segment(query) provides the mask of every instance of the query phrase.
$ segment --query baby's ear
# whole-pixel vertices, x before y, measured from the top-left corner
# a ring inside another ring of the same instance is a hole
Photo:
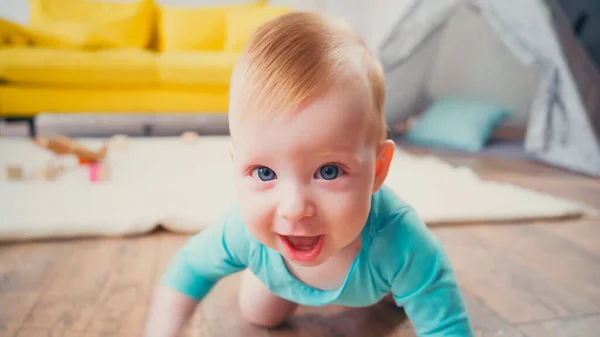
[[[380,144],[377,149],[376,168],[375,173],[375,177],[373,189],[374,194],[383,184],[387,176],[389,169],[395,150],[395,145],[394,141],[388,139]]]

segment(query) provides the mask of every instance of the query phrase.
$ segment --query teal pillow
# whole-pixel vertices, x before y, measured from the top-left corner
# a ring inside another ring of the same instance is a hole
[[[406,140],[411,143],[425,146],[446,148],[470,152],[478,152],[484,147],[495,128],[506,118],[512,114],[512,110],[489,103],[457,98],[440,98],[427,108],[407,135]]]

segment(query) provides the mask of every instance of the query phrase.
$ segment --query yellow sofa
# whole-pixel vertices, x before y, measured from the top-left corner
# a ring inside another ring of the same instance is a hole
[[[165,113],[227,113],[229,79],[233,67],[254,29],[264,22],[290,11],[288,7],[270,6],[264,0],[249,4],[212,7],[180,7],[159,5],[151,0],[135,0],[128,2],[112,2],[89,0],[29,0],[31,9],[31,23],[26,27],[0,20],[0,118],[25,118],[35,116],[38,112]]]

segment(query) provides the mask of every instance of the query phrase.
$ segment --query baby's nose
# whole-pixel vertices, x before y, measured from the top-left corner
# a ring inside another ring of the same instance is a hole
[[[314,214],[314,206],[306,196],[305,194],[298,191],[289,194],[280,201],[278,209],[278,212],[280,216],[286,219],[294,221],[299,220],[303,218],[313,216]]]

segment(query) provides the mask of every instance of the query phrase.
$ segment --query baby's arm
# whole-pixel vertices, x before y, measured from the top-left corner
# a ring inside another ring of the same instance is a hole
[[[184,325],[192,315],[198,303],[198,301],[183,294],[165,285],[160,285],[156,288],[147,318],[143,336],[146,337],[172,337],[179,336]]]
[[[399,216],[397,239],[397,256],[394,260],[398,263],[391,283],[393,296],[396,303],[403,308],[414,327],[418,337],[472,337],[473,333],[462,295],[450,263],[442,246],[438,239],[429,232],[414,210],[410,209]]]
[[[192,315],[197,305],[221,278],[242,270],[246,267],[249,243],[247,233],[236,209],[232,208],[222,220],[192,237],[174,256],[155,291],[147,317],[144,333],[144,337],[174,337],[179,335],[182,328]]]

